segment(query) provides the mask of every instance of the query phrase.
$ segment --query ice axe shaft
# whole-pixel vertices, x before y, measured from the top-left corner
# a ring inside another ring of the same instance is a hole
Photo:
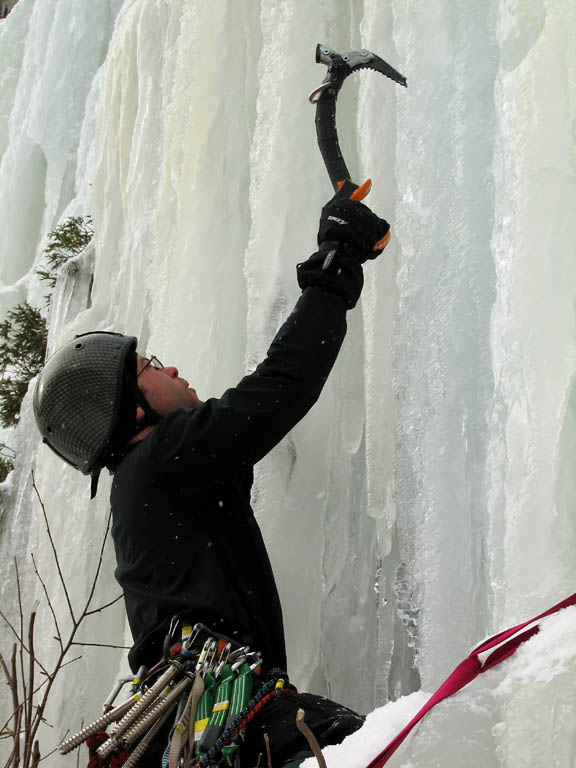
[[[316,104],[316,128],[318,144],[329,176],[335,191],[351,191],[348,195],[351,199],[362,200],[369,192],[372,184],[369,179],[360,186],[351,181],[350,175],[339,146],[336,124],[336,105],[338,94],[346,78],[351,74],[362,69],[369,69],[379,72],[402,86],[407,86],[406,78],[377,55],[364,49],[347,53],[342,55],[319,43],[316,48],[316,62],[325,64],[329,68],[321,86],[313,91],[309,98],[310,102]],[[345,184],[350,185],[343,190]]]

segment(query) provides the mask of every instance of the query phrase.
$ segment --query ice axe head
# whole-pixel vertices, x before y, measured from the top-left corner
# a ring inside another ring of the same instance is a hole
[[[313,91],[309,98],[310,102],[316,104],[316,127],[318,144],[334,189],[338,191],[346,181],[350,181],[350,176],[339,146],[336,125],[336,104],[338,93],[345,79],[351,74],[362,69],[369,69],[379,72],[402,86],[407,86],[406,78],[380,57],[373,53],[364,49],[341,54],[319,43],[316,48],[316,62],[326,64],[328,70],[322,85]]]

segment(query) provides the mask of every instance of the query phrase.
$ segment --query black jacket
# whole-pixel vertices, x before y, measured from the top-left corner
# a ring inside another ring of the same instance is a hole
[[[234,388],[194,409],[183,409],[163,418],[154,431],[131,449],[116,470],[111,495],[113,518],[112,534],[117,558],[116,577],[123,589],[129,622],[135,643],[128,657],[134,671],[141,664],[151,665],[161,657],[162,643],[172,616],[180,613],[246,643],[263,653],[266,667],[287,667],[281,608],[270,562],[249,501],[255,463],[268,453],[309,410],[317,399],[336,358],[346,331],[346,305],[338,295],[307,287],[273,341],[265,360]]]

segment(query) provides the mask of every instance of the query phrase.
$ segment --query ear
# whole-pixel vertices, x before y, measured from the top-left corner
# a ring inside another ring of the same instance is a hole
[[[144,415],[145,413],[143,409],[139,406],[137,406],[136,411],[136,421],[139,422]]]

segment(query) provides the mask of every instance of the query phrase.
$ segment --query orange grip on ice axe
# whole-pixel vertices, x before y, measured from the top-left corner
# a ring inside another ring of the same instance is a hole
[[[361,201],[369,194],[372,186],[372,182],[369,178],[359,186],[349,179],[345,179],[337,182],[337,194],[347,197],[352,200]],[[373,247],[372,251],[380,251],[384,249],[390,240],[390,231],[388,231],[384,237],[377,241]]]
[[[350,188],[351,193],[346,195],[352,200],[362,201],[369,193],[371,191],[372,183],[371,179],[368,179],[359,186],[355,184],[352,180],[348,178],[337,182],[337,190],[338,192],[342,191],[345,185],[347,185],[346,190],[347,193]]]

